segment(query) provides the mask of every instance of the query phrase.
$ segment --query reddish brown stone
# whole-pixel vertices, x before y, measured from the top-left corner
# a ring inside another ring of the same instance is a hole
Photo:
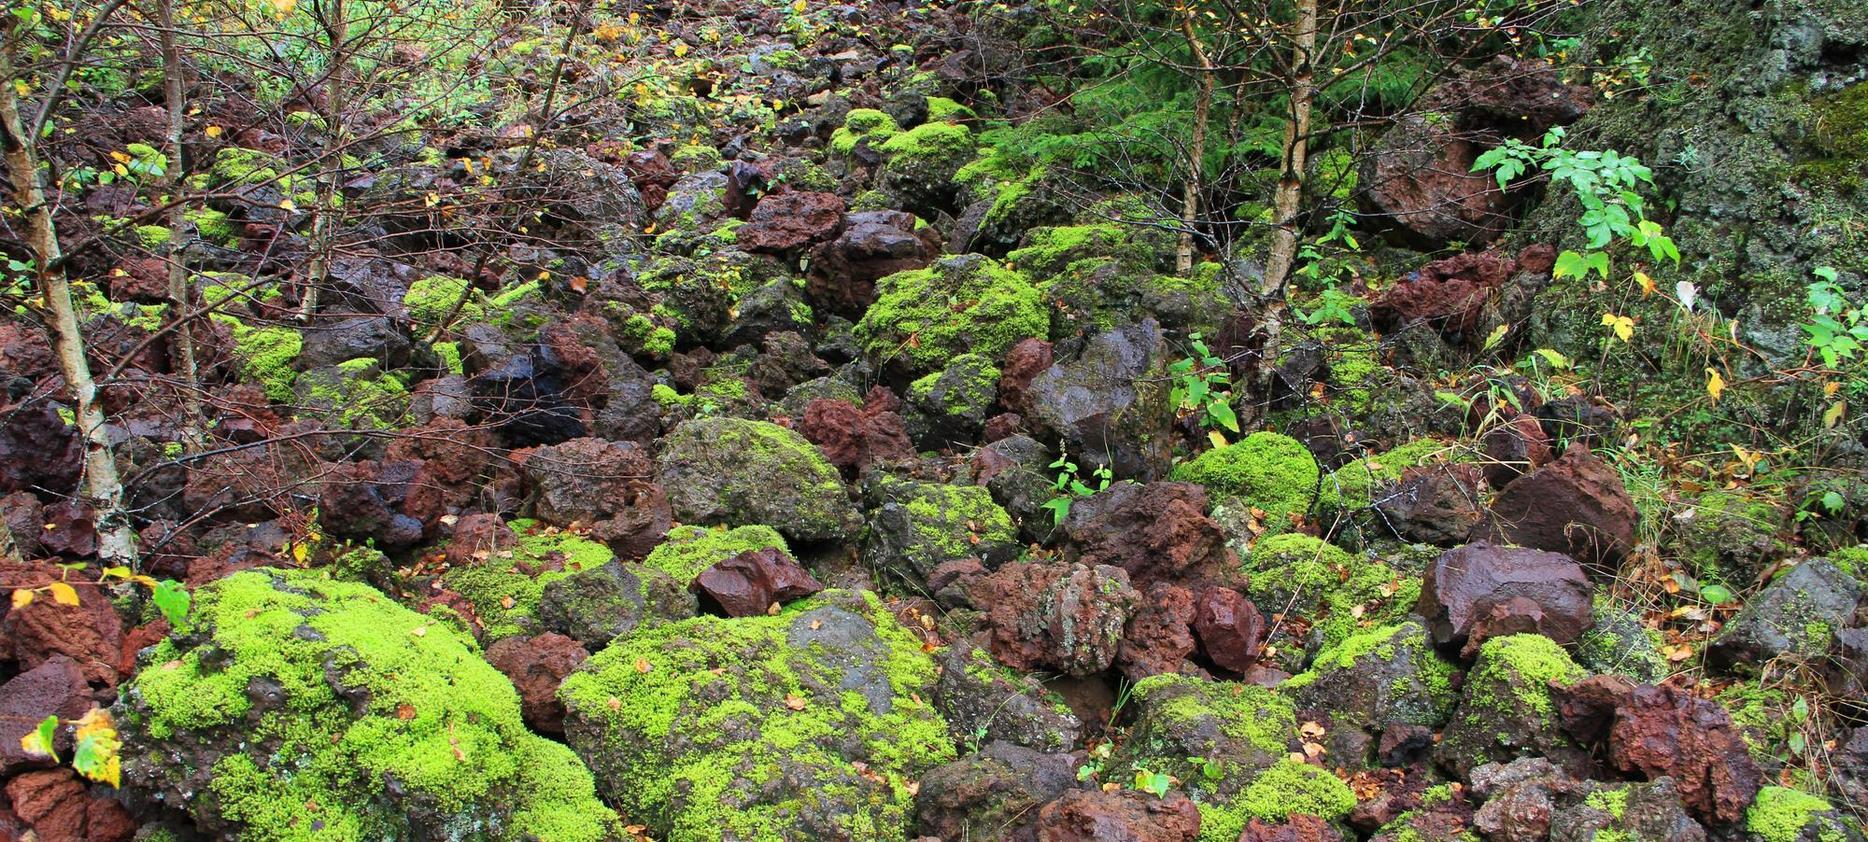
[[[787,192],[763,196],[753,210],[749,222],[737,229],[737,242],[743,250],[755,253],[789,254],[814,244],[835,238],[843,230],[846,207],[842,198],[832,193],[806,192]]]
[[[490,513],[475,513],[461,517],[454,525],[452,535],[445,549],[445,560],[449,565],[458,567],[475,565],[502,550],[509,549],[517,543],[517,536],[499,515]]]
[[[96,551],[97,541],[95,514],[90,506],[74,500],[60,500],[44,507],[41,514],[45,520],[37,541],[44,551],[74,559],[92,555]]]
[[[1257,660],[1265,625],[1253,602],[1230,588],[1209,588],[1200,594],[1194,605],[1193,629],[1205,656],[1217,666],[1234,674],[1245,674]]]
[[[1514,481],[1501,490],[1492,503],[1490,531],[1497,537],[1514,544],[1565,553],[1596,570],[1613,573],[1634,544],[1638,513],[1619,475],[1582,445],[1572,445],[1562,457]]]
[[[798,428],[801,435],[819,447],[828,461],[850,475],[854,475],[875,464],[912,458],[915,452],[902,419],[892,407],[892,393],[882,390],[885,400],[873,390],[861,410],[847,401],[825,398],[814,399],[808,406]]]
[[[168,301],[168,274],[167,263],[160,257],[128,257],[121,261],[108,277],[112,301],[130,301],[141,304],[162,304]]]
[[[1482,439],[1485,461],[1482,468],[1487,483],[1494,489],[1502,488],[1516,478],[1550,461],[1553,456],[1548,437],[1535,417],[1527,414],[1518,416],[1509,422],[1487,432]]]
[[[703,606],[710,604],[729,617],[763,616],[775,605],[809,596],[822,590],[823,586],[783,551],[773,547],[741,553],[711,566],[696,576],[689,588],[702,598]]]
[[[1065,537],[1064,558],[1092,565],[1110,565],[1123,568],[1138,586],[1165,580],[1192,588],[1204,585],[1243,586],[1238,558],[1227,546],[1225,532],[1206,514],[1207,496],[1200,486],[1187,483],[1159,482],[1146,484],[1122,483],[1074,503],[1062,527]]]
[[[1006,412],[994,416],[986,420],[981,436],[981,442],[991,443],[1018,434],[1023,427],[1023,418],[1019,414]]]
[[[1384,524],[1405,540],[1442,546],[1450,546],[1464,541],[1483,520],[1478,493],[1480,481],[1479,471],[1471,465],[1438,465],[1407,468],[1393,490],[1380,495],[1375,504]]]
[[[11,774],[25,768],[54,765],[49,757],[27,753],[21,745],[21,739],[47,717],[56,716],[65,721],[80,718],[94,706],[89,685],[76,662],[62,655],[54,655],[38,666],[13,678],[0,687],[0,774]]]
[[[1427,569],[1416,612],[1427,619],[1429,632],[1437,646],[1460,648],[1462,657],[1473,657],[1481,643],[1491,637],[1524,632],[1539,633],[1559,643],[1570,643],[1593,624],[1592,605],[1593,588],[1580,565],[1565,555],[1531,549],[1498,547],[1483,541],[1443,552]]]
[[[1117,665],[1130,681],[1138,681],[1151,675],[1185,672],[1199,644],[1193,633],[1195,602],[1193,593],[1186,588],[1166,582],[1157,582],[1149,585],[1127,625],[1118,655]]]
[[[1645,685],[1634,688],[1626,705],[1617,711],[1609,739],[1610,762],[1623,772],[1641,773],[1651,780],[1665,775],[1673,778],[1686,809],[1704,822],[1729,824],[1740,820],[1765,781],[1742,736],[1722,706],[1674,687]]]
[[[836,239],[816,246],[810,253],[810,274],[807,291],[814,305],[849,318],[858,318],[876,298],[875,281],[896,272],[923,268],[940,254],[940,238],[932,225],[917,229],[915,216],[901,211],[875,211],[851,214],[847,217],[846,227]]]
[[[1050,342],[1036,338],[1026,338],[1018,342],[1009,349],[1001,369],[999,392],[1001,404],[1016,412],[1027,415],[1030,411],[1028,391],[1034,379],[1051,367],[1054,362],[1053,346]]]
[[[61,604],[48,593],[41,591],[31,603],[23,607],[9,607],[0,622],[0,658],[18,660],[26,670],[36,667],[61,654],[74,660],[88,681],[115,687],[123,632],[121,622],[107,594],[92,584],[72,583],[80,604],[74,606]],[[14,564],[0,565],[0,589],[8,592],[20,588],[36,588],[65,579],[62,570],[50,564]]]
[[[521,699],[523,719],[534,729],[545,734],[561,734],[566,710],[556,696],[561,681],[589,657],[588,651],[576,640],[559,634],[548,632],[532,637],[508,637],[493,643],[486,651],[486,660],[511,680]]]
[[[1285,822],[1273,824],[1255,818],[1250,820],[1237,842],[1342,842],[1342,834],[1332,825],[1320,817],[1298,814],[1290,816]]]
[[[5,791],[15,813],[32,828],[32,832],[43,842],[128,842],[135,833],[136,825],[122,805],[112,799],[93,797],[70,769],[60,768],[24,773],[7,782]]]
[[[1040,809],[1038,821],[1038,839],[1042,842],[1190,842],[1198,837],[1201,821],[1197,806],[1183,794],[1172,791],[1160,798],[1133,789],[1111,790],[1072,790]]]
[[[166,639],[172,630],[166,619],[158,619],[150,623],[132,629],[123,637],[120,657],[117,663],[117,670],[120,678],[127,679],[136,671],[138,654],[144,649],[157,644]]]
[[[1121,568],[1061,563],[1010,563],[972,584],[972,602],[986,611],[985,624],[988,631],[988,648],[999,662],[1019,670],[1053,670],[1072,675],[1090,675],[1108,669],[1114,661],[1129,614],[1139,598]]]

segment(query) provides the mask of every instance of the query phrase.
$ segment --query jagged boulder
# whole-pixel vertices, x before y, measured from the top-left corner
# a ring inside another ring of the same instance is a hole
[[[860,520],[837,471],[815,446],[794,431],[766,422],[716,417],[686,421],[665,438],[658,464],[659,483],[666,489],[676,517],[682,522],[704,524],[765,524],[800,542],[837,541],[853,537]]]

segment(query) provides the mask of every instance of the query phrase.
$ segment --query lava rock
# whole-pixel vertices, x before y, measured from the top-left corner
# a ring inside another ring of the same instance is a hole
[[[1132,842],[1192,842],[1200,836],[1201,816],[1197,805],[1185,795],[1171,790],[1164,798],[1131,789],[1111,790],[1074,790],[1043,806],[1038,815],[1038,839],[1042,842],[1099,842],[1103,840],[1128,840]]]
[[[62,721],[76,720],[86,714],[94,705],[87,680],[76,662],[63,655],[53,655],[37,666],[14,677],[0,687],[0,774],[11,775],[28,768],[53,765],[51,760],[41,755],[29,754],[22,748],[21,739],[47,717],[56,716]]]
[[[998,661],[1021,671],[1052,670],[1071,675],[1090,675],[1108,669],[1114,662],[1127,619],[1139,599],[1121,568],[1080,564],[1019,562],[1007,565],[974,583],[971,592],[973,604],[986,607],[987,646]]]
[[[872,466],[912,459],[915,453],[902,417],[883,401],[867,401],[860,409],[849,401],[819,397],[810,402],[799,425],[799,431],[822,450],[827,460],[849,476],[859,475]]]
[[[520,695],[522,716],[527,724],[540,733],[556,735],[563,733],[564,706],[555,696],[563,679],[590,655],[578,641],[559,634],[548,632],[532,637],[506,637],[492,644],[486,651],[486,659],[510,680]]]
[[[1382,523],[1405,541],[1449,546],[1462,542],[1483,519],[1478,496],[1479,476],[1477,470],[1467,465],[1407,467],[1396,486],[1373,501]]]
[[[660,483],[667,491],[674,515],[686,524],[769,524],[792,540],[804,542],[837,541],[853,537],[860,520],[837,471],[811,443],[793,431],[765,422],[719,417],[688,420],[664,438],[658,473]]]
[[[1459,650],[1463,659],[1470,659],[1486,639],[1530,631],[1562,644],[1571,643],[1594,624],[1592,609],[1593,589],[1582,567],[1566,555],[1532,549],[1499,547],[1482,541],[1442,553],[1427,569],[1416,612],[1427,619],[1435,644]]]
[[[541,627],[574,639],[594,653],[615,639],[644,626],[693,617],[697,612],[696,599],[684,584],[663,571],[641,565],[613,561],[598,567],[573,573],[544,585],[538,611]]]
[[[1004,668],[994,660],[988,651],[960,639],[937,656],[942,670],[935,699],[957,742],[985,740],[1002,741],[1049,753],[1068,751],[1076,745],[1083,723],[1033,676]]]
[[[749,221],[737,229],[736,240],[742,249],[753,253],[791,254],[815,244],[836,238],[843,231],[846,206],[842,198],[833,193],[801,192],[785,192],[763,196],[753,209]]]
[[[1612,574],[1634,545],[1639,515],[1618,473],[1581,445],[1572,445],[1562,457],[1517,479],[1498,492],[1491,506],[1491,523],[1476,530],[1490,533],[1498,541],[1567,554],[1594,570]]]
[[[843,231],[832,240],[816,247],[811,251],[808,290],[813,305],[851,319],[859,317],[876,298],[876,281],[891,274],[923,268],[941,254],[939,236],[931,226],[918,229],[914,215],[899,211],[874,211],[847,215]]]
[[[768,613],[774,606],[806,597],[823,590],[823,586],[786,553],[775,547],[741,553],[715,564],[700,573],[689,586],[706,606],[717,609],[729,617],[759,616]]]
[[[1228,547],[1224,529],[1208,515],[1207,492],[1197,484],[1177,482],[1143,483],[1118,483],[1087,498],[1074,500],[1063,526],[1065,559],[1092,565],[1109,565],[1125,569],[1131,581],[1143,586],[1160,580],[1196,589],[1207,585],[1244,587],[1238,556]]]
[[[1031,842],[1037,839],[1039,807],[1080,786],[1075,772],[1080,763],[1077,755],[1049,753],[995,740],[975,754],[936,768],[922,777],[916,799],[917,831],[926,836],[952,840],[985,839]]]
[[[1745,604],[1736,616],[1727,622],[1707,649],[1712,664],[1728,670],[1755,669],[1775,658],[1787,655],[1811,662],[1828,652],[1838,630],[1848,626],[1865,592],[1862,584],[1825,559],[1811,559],[1781,574]]]
[[[1091,336],[1078,356],[1056,363],[1033,379],[1028,391],[1029,411],[1024,418],[1050,435],[1061,439],[1087,471],[1099,466],[1110,468],[1116,478],[1151,482],[1165,476],[1171,463],[1173,408],[1169,406],[1165,372],[1169,354],[1160,325],[1151,319]]]
[[[1265,628],[1264,621],[1254,603],[1233,589],[1216,587],[1203,590],[1195,601],[1192,626],[1201,651],[1207,659],[1220,668],[1234,674],[1244,675],[1256,663]]]

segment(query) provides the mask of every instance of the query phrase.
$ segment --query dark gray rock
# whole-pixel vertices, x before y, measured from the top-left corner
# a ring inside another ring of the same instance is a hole
[[[1158,480],[1167,473],[1171,460],[1173,409],[1169,404],[1166,371],[1169,354],[1160,326],[1152,319],[1093,336],[1076,358],[1058,362],[1035,378],[1029,388],[1030,420],[1049,437],[1060,438],[1086,474],[1096,466],[1107,465],[1118,479]]]
[[[593,652],[601,649],[611,641],[644,625],[687,618],[696,614],[696,599],[681,582],[659,569],[613,561],[597,568],[577,572],[545,585],[538,609],[541,628],[573,638]]]
[[[1783,573],[1747,602],[1713,640],[1707,652],[1714,666],[1732,670],[1757,669],[1773,658],[1786,655],[1810,661],[1825,656],[1838,632],[1849,624],[1863,595],[1863,586],[1826,559],[1811,559]]]

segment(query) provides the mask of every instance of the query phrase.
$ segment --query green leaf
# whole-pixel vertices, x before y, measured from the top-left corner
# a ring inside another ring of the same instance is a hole
[[[1705,601],[1713,605],[1721,605],[1733,601],[1733,596],[1727,588],[1716,584],[1707,584],[1700,587],[1700,597]]]
[[[20,745],[27,753],[50,756],[54,762],[58,762],[54,740],[59,721],[57,716],[49,716],[40,722],[35,729],[21,738]]]
[[[1585,277],[1589,268],[1587,259],[1580,253],[1570,250],[1565,250],[1558,256],[1553,268],[1553,276],[1560,279],[1568,277],[1581,278]]]
[[[1807,698],[1799,696],[1792,705],[1792,715],[1793,721],[1800,723],[1808,720],[1809,716],[1809,707]]]
[[[1821,501],[1823,505],[1832,515],[1841,513],[1846,503],[1845,498],[1839,493],[1835,491],[1828,491],[1822,496]]]
[[[152,600],[158,609],[172,626],[179,626],[188,616],[192,599],[189,593],[182,584],[173,580],[161,580],[155,587],[152,594]]]
[[[1209,404],[1207,408],[1209,417],[1222,427],[1236,434],[1241,432],[1238,419],[1235,412],[1226,401],[1216,401]]]

